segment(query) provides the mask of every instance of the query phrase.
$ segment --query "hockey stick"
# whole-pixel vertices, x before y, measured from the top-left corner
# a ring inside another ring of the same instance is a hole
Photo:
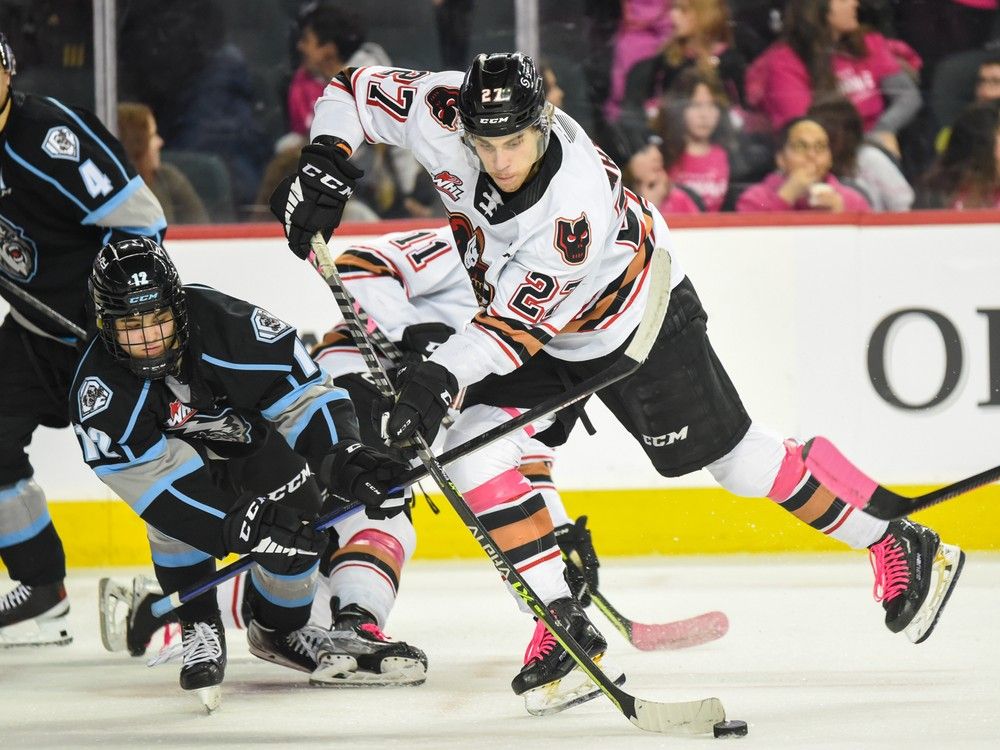
[[[673,650],[700,645],[720,638],[727,633],[729,625],[728,619],[724,613],[717,611],[707,612],[691,618],[658,624],[645,624],[633,621],[623,615],[597,590],[590,590],[591,598],[598,608],[624,637],[636,648],[643,651],[662,650]]]
[[[240,573],[248,569],[253,563],[252,556],[248,554],[219,569],[212,575],[195,584],[165,596],[152,603],[151,610],[154,616],[161,617],[185,603],[235,577]],[[360,502],[354,502],[343,508],[320,517],[313,524],[317,531],[325,530],[341,520],[354,514],[364,508]]]
[[[716,722],[724,720],[725,713],[721,703],[717,698],[675,703],[652,702],[636,698],[615,685],[541,602],[492,538],[432,453],[424,438],[418,433],[415,437],[418,456],[455,511],[505,579],[583,671],[605,694],[633,724],[645,730],[677,734],[697,734],[709,732]],[[368,341],[363,327],[355,312],[351,297],[340,280],[326,244],[318,233],[311,243],[320,267],[378,388],[386,397],[395,397],[395,391],[384,369]],[[654,252],[651,270],[653,278],[666,275],[669,297],[669,255],[664,251]],[[655,305],[662,300],[650,298],[649,304]]]
[[[803,446],[802,457],[806,466],[818,480],[846,502],[870,515],[883,520],[895,520],[961,495],[1000,479],[1000,465],[939,489],[912,498],[895,493],[866,475],[843,455],[830,441],[822,437],[814,437]]]
[[[47,306],[19,287],[0,275],[0,286],[16,297],[64,328],[66,330],[82,341],[87,337],[86,331],[59,313]]]

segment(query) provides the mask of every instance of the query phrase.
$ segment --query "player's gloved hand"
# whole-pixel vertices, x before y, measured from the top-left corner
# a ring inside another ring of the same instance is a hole
[[[315,514],[260,496],[252,496],[242,499],[225,517],[223,523],[223,538],[227,549],[232,552],[243,553],[249,552],[253,560],[269,571],[284,575],[304,572],[317,562],[318,556],[326,547],[328,534],[317,531],[309,524],[316,518]]]
[[[456,377],[440,364],[429,360],[405,365],[400,369],[396,382],[398,393],[396,401],[391,407],[385,430],[386,439],[393,445],[406,445],[418,432],[424,437],[428,444],[432,443],[453,399],[459,390]]]
[[[439,345],[443,343],[455,333],[455,329],[446,324],[438,322],[432,322],[412,325],[404,329],[399,346],[401,350],[407,353],[414,353],[424,358],[429,357]]]
[[[311,239],[316,232],[321,232],[326,240],[340,223],[347,200],[353,195],[355,184],[365,173],[349,161],[348,154],[350,149],[342,139],[323,134],[302,149],[297,173],[282,180],[275,189],[270,198],[270,210],[282,222],[290,250],[303,260],[309,256]]]
[[[565,578],[573,594],[585,608],[592,602],[590,592],[598,588],[598,576],[599,562],[592,541],[590,530],[586,526],[587,516],[579,516],[575,522],[560,526],[555,529],[555,537],[566,564]]]
[[[392,518],[404,509],[406,502],[402,489],[393,492],[398,477],[410,468],[392,459],[375,449],[353,440],[345,440],[337,443],[322,460],[320,472],[331,492],[352,501],[357,500],[364,503],[367,517],[374,519]]]

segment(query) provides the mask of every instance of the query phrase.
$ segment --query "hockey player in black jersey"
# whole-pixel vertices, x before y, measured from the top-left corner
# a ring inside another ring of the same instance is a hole
[[[350,400],[313,361],[292,328],[263,309],[204,286],[182,286],[171,260],[156,242],[144,238],[105,245],[95,260],[90,284],[98,333],[86,347],[70,390],[72,422],[88,465],[147,522],[156,578],[166,592],[197,582],[215,569],[214,560],[231,552],[250,553],[254,561],[246,588],[252,615],[246,632],[251,654],[308,673],[313,684],[332,684],[343,667],[336,632],[308,625],[320,557],[329,539],[307,525],[322,508],[324,492],[359,500],[389,513],[402,511],[402,500],[389,497],[386,488],[402,466],[359,444],[357,420]],[[218,704],[225,665],[225,640],[215,593],[211,591],[177,608],[183,633],[181,687],[197,691],[210,709]],[[422,653],[411,648],[411,659],[427,663]]]
[[[87,328],[84,304],[87,278],[96,252],[109,240],[161,234],[167,226],[159,203],[128,162],[119,143],[92,113],[14,89],[16,66],[13,52],[0,30],[0,280],[0,294],[11,307],[0,328],[0,556],[17,586],[0,598],[0,646],[65,644],[71,641],[66,615],[70,606],[64,590],[65,562],[62,544],[50,518],[43,490],[34,480],[26,449],[37,426],[66,427],[68,408],[66,394],[79,353],[79,342],[69,331],[5,287],[16,287],[80,328]]]

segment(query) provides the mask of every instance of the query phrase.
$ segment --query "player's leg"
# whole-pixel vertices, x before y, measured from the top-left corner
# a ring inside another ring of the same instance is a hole
[[[72,640],[68,626],[69,603],[64,586],[65,558],[62,544],[51,520],[43,490],[34,480],[26,449],[38,424],[59,428],[67,424],[68,407],[66,394],[77,356],[75,348],[28,333],[8,315],[0,327],[0,496],[0,557],[17,586],[0,596],[0,647],[22,645],[66,645]]]

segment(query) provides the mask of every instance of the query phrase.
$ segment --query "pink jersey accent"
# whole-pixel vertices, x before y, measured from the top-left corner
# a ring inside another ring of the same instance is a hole
[[[378,547],[391,556],[401,569],[405,559],[405,551],[401,543],[392,535],[378,529],[365,529],[354,535],[344,546],[355,544],[357,545]]]
[[[522,496],[532,491],[531,483],[516,469],[510,469],[465,493],[465,498],[470,508],[478,515],[500,504]]]
[[[512,407],[498,407],[512,418],[516,418],[522,414],[524,410],[519,409]],[[528,438],[533,437],[536,431],[535,426],[530,424],[523,429]]]
[[[809,206],[806,195],[793,204],[788,203],[777,193],[786,178],[781,172],[773,172],[762,181],[750,187],[742,193],[737,201],[736,210],[742,212],[761,212],[799,210],[823,211],[826,210]],[[832,175],[828,175],[824,182],[838,192],[844,200],[844,210],[852,212],[870,212],[871,208],[866,199],[858,192],[844,185]]]
[[[706,155],[694,155],[685,151],[680,158],[669,170],[669,175],[672,181],[686,185],[701,197],[707,211],[715,212],[720,210],[728,188],[730,171],[728,154],[723,148],[713,144]]]
[[[758,58],[747,72],[746,85],[748,103],[764,111],[774,128],[778,129],[793,118],[804,115],[812,102],[813,95],[811,78],[802,59],[785,43],[779,42],[769,48]],[[864,36],[868,55],[859,59],[837,52],[831,60],[839,91],[849,99],[860,112],[866,132],[873,128],[885,108],[880,86],[882,79],[900,72],[901,68],[889,50],[885,39],[881,34],[870,32]]]
[[[767,495],[769,499],[782,503],[789,499],[802,480],[807,470],[802,459],[802,446],[792,439],[784,441],[786,453],[773,484]]]
[[[827,439],[815,436],[810,443],[810,447],[805,452],[804,465],[822,483],[848,504],[863,510],[878,487],[877,483],[855,466]]]

